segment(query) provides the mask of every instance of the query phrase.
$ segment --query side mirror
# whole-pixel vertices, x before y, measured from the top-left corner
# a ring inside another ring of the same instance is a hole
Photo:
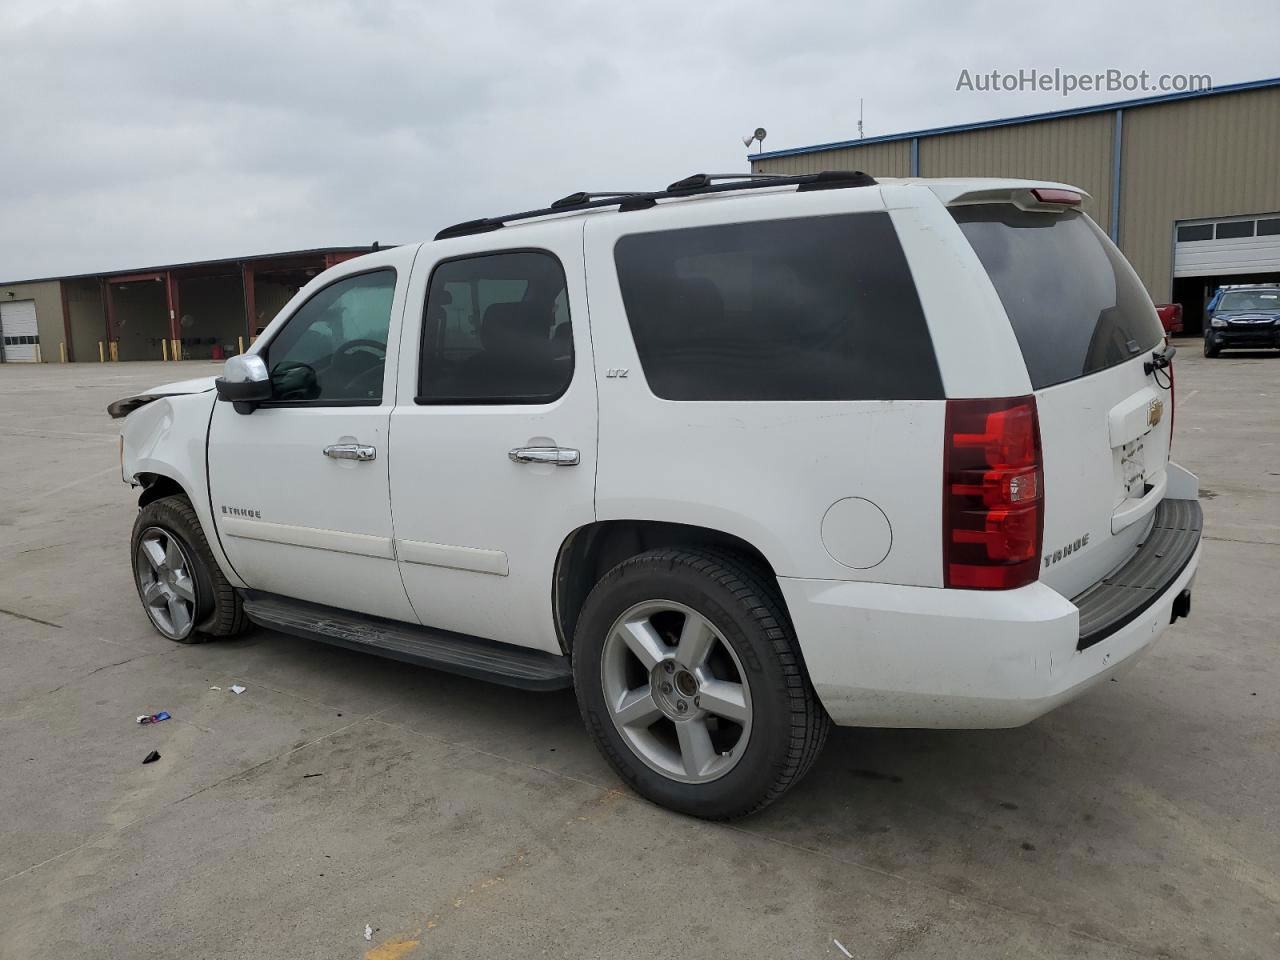
[[[249,414],[261,403],[271,398],[272,386],[265,363],[260,356],[248,354],[231,357],[225,362],[223,376],[215,381],[216,391],[220,400],[232,402],[237,413]]]

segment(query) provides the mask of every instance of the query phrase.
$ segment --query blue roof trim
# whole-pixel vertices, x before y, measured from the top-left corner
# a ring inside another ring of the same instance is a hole
[[[1280,77],[1219,86],[1207,90],[1189,91],[1069,109],[892,134],[785,149],[748,155],[750,162],[873,144],[902,141],[920,137],[933,136],[1106,112],[1242,91],[1280,86]]]

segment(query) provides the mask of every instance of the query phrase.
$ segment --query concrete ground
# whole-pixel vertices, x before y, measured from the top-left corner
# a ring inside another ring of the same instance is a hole
[[[245,958],[842,958],[836,939],[855,957],[1085,957],[1280,957],[1280,412],[1280,356],[1201,358],[1192,341],[1178,356],[1175,457],[1202,476],[1208,533],[1192,611],[1133,672],[1021,730],[987,732],[836,730],[813,774],[765,814],[725,827],[672,815],[624,792],[582,732],[571,694],[522,694],[259,630],[234,641],[184,648],[150,629],[133,589],[126,555],[135,497],[118,479],[116,426],[103,412],[108,401],[161,382],[214,371],[211,364],[0,366],[0,920],[0,957]],[[152,729],[134,725],[134,715],[166,709],[174,718]]]

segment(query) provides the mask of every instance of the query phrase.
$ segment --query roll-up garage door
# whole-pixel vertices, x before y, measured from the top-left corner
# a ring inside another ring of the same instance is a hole
[[[1212,221],[1180,222],[1175,232],[1174,277],[1200,277],[1257,274],[1272,274],[1280,272],[1280,215],[1273,214],[1257,217],[1241,217]]]
[[[37,345],[39,341],[34,300],[0,302],[0,334],[3,338],[4,360],[12,362],[34,362],[37,358]]]

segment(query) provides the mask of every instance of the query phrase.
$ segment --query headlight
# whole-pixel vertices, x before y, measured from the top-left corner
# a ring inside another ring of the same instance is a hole
[[[1211,319],[1211,326],[1215,328],[1224,328],[1227,326],[1227,322],[1224,318],[1215,317]]]

